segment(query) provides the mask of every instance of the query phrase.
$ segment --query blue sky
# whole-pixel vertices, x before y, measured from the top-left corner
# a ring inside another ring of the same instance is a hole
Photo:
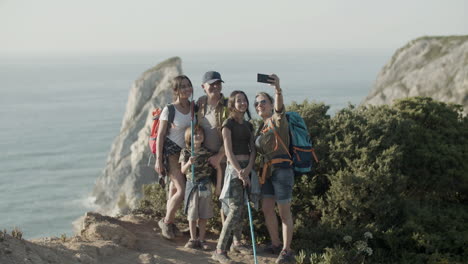
[[[426,35],[468,35],[468,1],[462,0],[424,0],[405,1],[401,0],[385,1],[365,0],[357,1],[343,1],[331,0],[325,1],[307,0],[287,1],[265,0],[255,1],[251,0],[221,1],[217,0],[183,1],[137,0],[133,1],[87,0],[76,1],[66,0],[0,0],[0,53],[53,53],[108,52],[143,52],[170,51],[179,52],[218,51],[224,52],[239,51],[263,51],[339,49],[389,49],[394,50],[415,38]]]

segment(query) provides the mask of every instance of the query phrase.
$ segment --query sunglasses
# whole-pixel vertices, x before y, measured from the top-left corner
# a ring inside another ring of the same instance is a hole
[[[255,109],[258,105],[264,105],[268,102],[264,99],[260,101],[256,101],[254,104]]]

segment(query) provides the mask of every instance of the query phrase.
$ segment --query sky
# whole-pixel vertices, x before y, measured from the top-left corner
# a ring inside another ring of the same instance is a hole
[[[343,1],[333,0],[322,1],[316,0],[257,0],[237,0],[233,1],[211,0],[185,1],[135,0],[131,1],[111,0],[0,0],[0,53],[85,53],[179,51],[184,52],[225,52],[313,50],[327,49],[344,50],[383,50],[388,49],[395,50],[415,38],[428,35],[468,35],[468,0],[397,0],[387,1],[365,0]]]

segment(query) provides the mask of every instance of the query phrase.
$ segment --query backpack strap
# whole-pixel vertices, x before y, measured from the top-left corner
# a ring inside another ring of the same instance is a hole
[[[168,124],[172,124],[174,120],[175,116],[175,106],[172,104],[168,104],[167,106],[169,111],[168,118]]]
[[[197,119],[197,123],[205,116],[206,110],[207,101],[207,97],[206,95],[199,98],[196,104],[195,111]]]
[[[285,150],[289,157],[292,159],[290,152],[289,154],[289,149],[282,140],[278,134],[275,127],[274,128],[273,122],[270,117],[270,119],[266,122],[268,122],[267,126],[267,130],[272,130],[275,136],[275,147],[274,151],[276,151],[278,148],[278,140],[282,146]]]
[[[312,154],[314,158],[314,159],[316,162],[317,163],[320,161],[318,159],[315,152],[315,148],[312,148]]]
[[[222,125],[225,119],[226,120],[229,116],[229,110],[227,106],[228,98],[224,97],[222,99],[222,106],[221,111],[217,114],[216,118],[217,118],[218,131],[221,138],[222,138]],[[217,109],[219,106],[220,105],[217,105]]]
[[[289,150],[284,143],[277,132],[273,124],[273,122],[270,117],[266,122],[266,128],[264,128],[260,124],[258,131],[257,129],[257,134],[264,133],[270,130],[272,130],[275,136],[275,146],[274,150],[275,152],[278,148],[278,142],[280,143],[282,147],[286,150],[286,152],[289,157],[289,159],[285,158],[274,158],[263,164],[263,167],[259,177],[259,180],[260,184],[264,184],[266,179],[267,172],[269,167],[275,164],[277,164],[287,162],[291,165],[293,163],[291,155],[289,152]]]

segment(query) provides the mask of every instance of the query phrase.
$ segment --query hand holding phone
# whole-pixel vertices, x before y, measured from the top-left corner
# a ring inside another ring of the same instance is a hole
[[[257,76],[257,82],[265,83],[270,84],[272,83],[273,79],[268,76],[270,75],[262,74],[258,73]]]

